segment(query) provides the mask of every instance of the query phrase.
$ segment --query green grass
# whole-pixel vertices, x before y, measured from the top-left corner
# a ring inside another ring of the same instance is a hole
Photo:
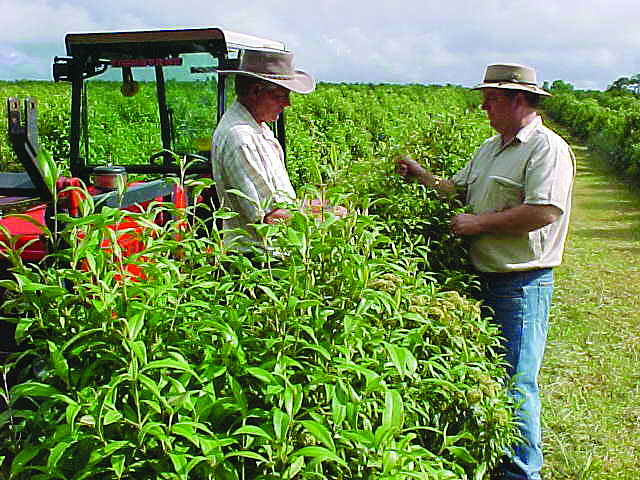
[[[609,172],[591,152],[581,145],[574,145],[578,166],[571,225],[563,265],[556,269],[557,278],[550,333],[541,378],[543,409],[543,436],[546,465],[543,474],[545,479],[636,479],[640,468],[640,377],[637,371],[640,335],[640,268],[637,261],[640,250],[640,197],[628,186],[615,179],[615,172]]]

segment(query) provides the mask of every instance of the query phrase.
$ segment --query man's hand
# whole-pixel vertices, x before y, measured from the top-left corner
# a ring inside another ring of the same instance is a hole
[[[331,212],[336,216],[342,218],[348,214],[348,210],[344,206],[340,205],[336,206],[331,206],[325,199],[324,203],[321,199],[317,198],[310,201],[305,201],[304,206],[305,208],[309,208],[313,216],[321,220],[323,213]]]
[[[291,213],[285,209],[279,208],[272,211],[265,215],[264,219],[264,223],[270,224],[287,223],[291,217]]]
[[[396,164],[396,173],[406,178],[411,179],[420,179],[427,174],[427,170],[423,167],[417,162],[406,155],[399,155],[394,160]]]
[[[458,214],[452,218],[450,223],[452,232],[456,235],[476,235],[481,233],[485,230],[482,221],[482,217],[471,214]]]
[[[332,207],[332,213],[336,216],[342,218],[343,218],[348,215],[348,211],[347,208],[341,205],[337,205],[337,206]]]
[[[416,180],[423,185],[430,188],[434,188],[443,199],[448,195],[455,193],[455,187],[454,183],[448,180],[434,176],[430,170],[422,166],[417,162],[406,155],[400,155],[394,159],[396,166],[395,172],[408,179]]]

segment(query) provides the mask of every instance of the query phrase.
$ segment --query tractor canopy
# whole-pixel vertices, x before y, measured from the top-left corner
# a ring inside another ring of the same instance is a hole
[[[87,180],[97,165],[113,164],[124,165],[129,173],[178,173],[175,157],[186,157],[191,163],[190,173],[210,173],[208,162],[211,135],[224,110],[227,99],[225,75],[215,73],[217,68],[233,69],[237,62],[237,52],[243,48],[274,50],[285,50],[285,45],[280,42],[215,28],[196,29],[67,34],[65,40],[67,56],[55,58],[53,66],[54,81],[71,81],[70,169],[72,175]],[[130,136],[142,137],[138,150],[132,151],[125,139]],[[284,147],[284,124],[282,119],[275,127]],[[104,90],[110,84],[112,91]]]

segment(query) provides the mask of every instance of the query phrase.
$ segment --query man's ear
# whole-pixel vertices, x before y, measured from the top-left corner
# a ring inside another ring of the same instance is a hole
[[[261,91],[262,87],[260,83],[255,83],[253,84],[252,84],[248,91],[249,95],[254,96],[255,96]]]

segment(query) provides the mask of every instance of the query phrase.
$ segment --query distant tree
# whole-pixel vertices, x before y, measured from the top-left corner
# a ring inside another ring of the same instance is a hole
[[[550,91],[552,92],[560,93],[565,92],[571,92],[575,89],[572,85],[561,80],[556,80],[552,83]]]
[[[640,74],[636,74],[630,77],[622,77],[613,82],[611,86],[607,90],[627,90],[631,91],[636,94],[640,94]]]

